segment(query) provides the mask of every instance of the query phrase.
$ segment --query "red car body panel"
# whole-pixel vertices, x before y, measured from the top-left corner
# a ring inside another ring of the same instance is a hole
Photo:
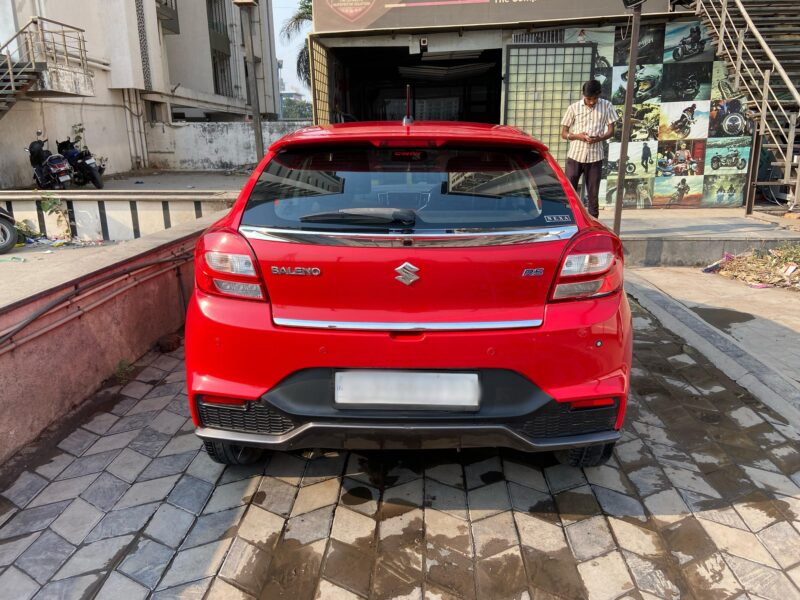
[[[604,226],[589,216],[544,145],[512,127],[434,122],[403,126],[393,123],[355,123],[303,129],[274,143],[249,179],[230,213],[210,229],[237,233],[247,201],[259,175],[276,153],[288,147],[333,144],[369,144],[377,147],[508,146],[530,148],[545,154],[568,196],[578,233],[572,239],[484,247],[430,248],[322,246],[249,239],[267,298],[262,300],[232,298],[195,289],[187,314],[186,337],[187,384],[194,423],[203,426],[197,410],[198,399],[208,395],[256,401],[297,372],[313,368],[441,370],[504,369],[522,375],[558,403],[607,397],[617,399],[616,430],[622,425],[629,386],[632,341],[630,309],[622,289],[598,298],[566,301],[551,301],[556,274],[568,249],[579,237],[594,232],[610,235]],[[541,320],[540,326],[505,330],[415,332],[308,329],[275,325],[275,318],[347,322],[483,322]],[[394,268],[406,261],[414,263],[425,276],[409,287],[396,282]],[[294,277],[272,273],[273,266],[320,268],[321,277]],[[549,276],[523,279],[519,275],[526,268],[542,268]]]

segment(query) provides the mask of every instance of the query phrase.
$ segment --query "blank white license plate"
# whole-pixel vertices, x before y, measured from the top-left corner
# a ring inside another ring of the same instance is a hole
[[[62,182],[68,181],[70,180],[70,176],[68,175],[58,176],[59,181]]]
[[[97,163],[96,162],[95,159],[91,158],[87,159],[86,159],[85,163],[89,165],[93,165]]]
[[[376,408],[402,410],[411,408],[415,409],[471,411],[479,409],[480,395],[480,385],[477,373],[447,373],[381,370],[351,370],[335,372],[335,405],[342,408]]]

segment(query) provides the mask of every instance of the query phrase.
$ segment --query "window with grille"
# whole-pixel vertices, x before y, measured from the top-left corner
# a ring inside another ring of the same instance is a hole
[[[581,86],[587,80],[592,78],[595,48],[593,44],[585,44],[534,45],[512,45],[508,47],[507,64],[505,122],[523,130],[545,143],[559,162],[564,164],[569,144],[560,138],[560,122],[568,106],[581,98]]]
[[[206,0],[209,26],[209,29],[220,34],[227,35],[227,25],[226,8],[223,0]]]
[[[230,97],[234,96],[233,91],[232,78],[230,64],[230,56],[217,50],[211,50],[214,91],[216,94]]]

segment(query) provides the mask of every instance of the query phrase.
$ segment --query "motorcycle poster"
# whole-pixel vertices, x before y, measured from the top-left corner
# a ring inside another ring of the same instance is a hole
[[[712,80],[712,63],[678,63],[663,65],[663,81],[662,102],[686,101],[699,101],[710,100]]]
[[[663,60],[664,64],[681,62],[690,63],[711,63],[714,59],[714,47],[711,39],[702,23],[697,21],[667,23],[665,30]]]
[[[665,28],[663,24],[641,25],[638,43],[638,52],[637,65],[662,64],[665,39]],[[616,27],[615,35],[614,66],[628,66],[630,53],[630,27],[626,25]]]
[[[703,198],[704,182],[704,176],[688,176],[684,177],[655,177],[653,207],[670,208],[683,208],[700,206]]]
[[[628,146],[628,159],[625,163],[625,169],[626,177],[632,177],[651,178],[655,176],[656,172],[656,160],[658,145],[657,141],[651,141],[647,142],[630,142]],[[608,176],[613,176],[619,172],[621,143],[614,142],[608,145],[608,156],[604,172],[607,172]]]
[[[595,55],[595,74],[601,69],[613,67],[615,36],[615,25],[602,27],[594,28],[567,28],[564,32],[564,43],[570,44],[575,43],[594,43],[597,47],[597,51]]]
[[[746,175],[709,175],[704,178],[703,206],[723,206],[736,207],[741,206],[744,200],[744,191],[746,188]]]
[[[657,104],[662,101],[662,95],[663,65],[638,65],[635,70],[633,101],[634,104],[650,103]],[[616,105],[624,105],[627,84],[628,66],[623,66],[613,67],[612,81],[611,86],[614,91],[611,100]]]
[[[596,43],[594,74],[601,84],[603,96],[611,101],[619,115],[613,138],[607,146],[600,195],[609,206],[613,206],[620,169],[625,173],[624,208],[715,206],[739,206],[746,173],[751,166],[750,147],[755,124],[751,108],[740,92],[735,89],[734,80],[725,63],[715,56],[715,46],[705,25],[695,17],[687,15],[687,20],[661,24],[643,24],[638,42],[639,54],[634,72],[634,97],[627,159],[619,156],[622,133],[622,116],[628,73],[630,30],[627,24],[613,28],[613,45],[610,26],[585,29],[574,27],[565,30],[565,43]],[[646,169],[642,163],[645,145],[650,156]],[[713,193],[705,180],[714,180]]]
[[[706,171],[708,175],[725,174],[746,174],[751,152],[750,138],[741,137],[739,138],[716,138],[708,140],[707,150],[705,159]]]
[[[703,175],[705,171],[706,140],[685,140],[683,141],[666,141],[658,143],[658,150],[655,173],[659,177],[681,177],[699,175]]]
[[[625,183],[623,197],[623,209],[635,209],[650,208],[654,207],[653,198],[653,178],[639,177],[634,177],[630,178],[626,178]],[[613,207],[616,200],[617,188],[617,177],[612,176],[600,183],[599,198],[605,198],[605,205]]]
[[[699,101],[697,102],[680,102],[662,103],[661,108],[661,117],[659,131],[659,140],[705,139],[708,135],[710,101]]]

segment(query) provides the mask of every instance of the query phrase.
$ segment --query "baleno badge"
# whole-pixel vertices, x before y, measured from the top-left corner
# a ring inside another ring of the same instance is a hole
[[[271,266],[271,273],[274,275],[283,275],[306,276],[318,276],[322,274],[320,268],[314,267],[287,267]]]
[[[395,279],[407,285],[410,285],[421,278],[415,274],[419,271],[419,268],[408,262],[405,262],[394,270],[399,274]]]

